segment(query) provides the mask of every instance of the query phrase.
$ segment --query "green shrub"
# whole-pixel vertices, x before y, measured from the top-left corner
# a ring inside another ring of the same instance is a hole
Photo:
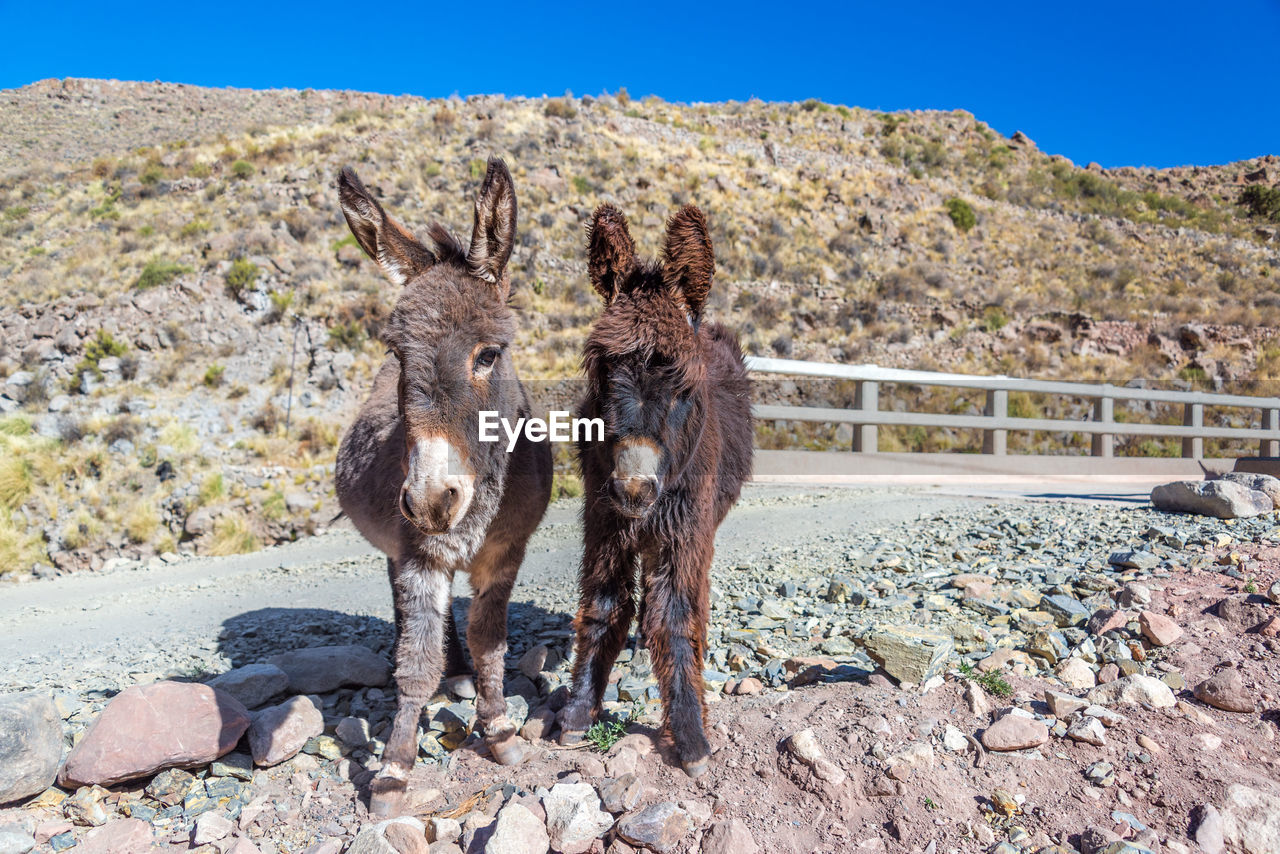
[[[139,179],[142,184],[149,186],[154,186],[165,176],[159,164],[153,163],[149,163],[139,176]]]
[[[166,285],[178,276],[191,272],[191,268],[185,265],[160,259],[154,259],[145,266],[134,284],[135,288],[143,290]]]
[[[1240,203],[1255,217],[1280,223],[1280,188],[1260,185],[1253,185],[1244,189],[1240,197]]]
[[[967,232],[976,225],[976,216],[971,206],[962,199],[953,197],[944,202],[947,212],[955,227],[962,232]]]
[[[231,293],[238,298],[242,292],[251,287],[256,281],[260,271],[257,265],[245,258],[238,258],[232,264],[225,276],[227,286]]]
[[[221,386],[224,380],[225,366],[216,363],[209,366],[203,377],[203,383],[206,387],[213,388]]]
[[[988,307],[984,312],[981,325],[984,331],[991,333],[997,332],[1009,323],[1010,319],[1008,315],[1002,307],[994,305]]]
[[[7,209],[4,214],[6,220],[13,221],[18,221],[25,218],[29,213],[29,207],[25,206],[19,205]]]
[[[591,190],[590,182],[585,178],[581,176],[575,176],[570,180],[575,192],[581,195],[588,195]]]
[[[204,220],[197,219],[187,223],[180,228],[179,236],[183,238],[192,238],[204,234],[210,230],[210,224]]]
[[[84,356],[78,365],[74,375],[77,379],[85,370],[93,372],[96,376],[101,377],[99,363],[103,358],[123,356],[127,351],[127,346],[123,342],[117,341],[111,333],[103,329],[99,329],[92,340],[87,344]]]
[[[250,163],[242,159],[237,159],[231,165],[230,170],[232,175],[236,178],[242,180],[246,180],[254,175],[256,171],[255,167]]]

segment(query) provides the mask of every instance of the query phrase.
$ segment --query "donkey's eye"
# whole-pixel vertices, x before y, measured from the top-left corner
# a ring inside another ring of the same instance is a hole
[[[483,349],[476,357],[473,368],[474,373],[485,373],[491,370],[501,353],[501,349],[496,347],[491,347]]]

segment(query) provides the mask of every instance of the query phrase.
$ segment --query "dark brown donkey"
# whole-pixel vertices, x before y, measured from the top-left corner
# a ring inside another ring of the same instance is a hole
[[[505,711],[503,684],[508,599],[528,541],[549,501],[552,466],[549,445],[522,439],[509,454],[504,443],[480,443],[478,411],[491,410],[512,421],[530,415],[530,403],[507,352],[516,331],[505,268],[512,251],[517,209],[511,177],[503,161],[493,158],[476,202],[473,235],[468,249],[439,224],[431,225],[433,252],[387,215],[350,168],[343,168],[338,182],[341,207],[355,238],[393,284],[403,287],[382,333],[390,353],[374,379],[373,391],[341,443],[336,465],[337,492],[342,508],[369,542],[387,554],[396,620],[395,673],[399,703],[379,772],[372,785],[371,810],[381,816],[397,810],[417,755],[419,715],[439,686],[446,663],[446,640],[451,675],[465,669],[451,617],[451,587],[455,571],[468,571],[473,592],[466,639],[478,676],[477,717],[492,756],[504,765],[520,761],[524,750]]]
[[[598,715],[611,668],[626,639],[635,611],[636,563],[641,571],[640,633],[652,656],[663,699],[666,724],[685,772],[694,777],[706,770],[710,749],[705,732],[702,671],[709,605],[709,575],[716,529],[738,497],[751,468],[753,436],[750,409],[751,390],[735,335],[720,325],[700,321],[714,270],[714,257],[705,219],[697,207],[685,206],[668,221],[664,259],[659,263],[638,262],[624,215],[607,203],[596,210],[588,235],[589,276],[606,307],[588,337],[584,357],[588,388],[579,415],[605,420],[605,442],[578,444],[585,489],[585,542],[572,695],[561,716],[561,743],[575,743]]]

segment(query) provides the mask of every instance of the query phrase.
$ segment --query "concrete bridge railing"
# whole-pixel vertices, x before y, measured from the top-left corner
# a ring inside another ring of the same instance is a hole
[[[905,370],[866,365],[844,365],[748,356],[747,366],[751,373],[834,379],[855,382],[855,406],[845,409],[757,404],[753,412],[758,419],[847,424],[853,427],[853,450],[865,454],[878,453],[878,426],[891,425],[982,430],[984,454],[1006,455],[1009,431],[1090,433],[1092,457],[1113,457],[1115,436],[1145,436],[1182,439],[1182,458],[1199,459],[1204,456],[1204,439],[1232,439],[1258,442],[1260,457],[1280,457],[1280,398],[1133,388],[1119,386]],[[879,408],[880,386],[894,383],[982,390],[987,395],[983,415],[890,411]],[[1092,418],[1088,421],[1017,417],[1008,415],[1009,392],[1037,393],[1092,400]],[[1183,412],[1183,425],[1115,421],[1116,400],[1141,401],[1180,405]],[[1226,427],[1205,425],[1205,408],[1227,408],[1259,411],[1261,427]]]

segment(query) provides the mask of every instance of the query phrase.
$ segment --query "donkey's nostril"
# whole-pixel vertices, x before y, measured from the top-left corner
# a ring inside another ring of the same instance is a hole
[[[408,492],[402,490],[400,497],[400,508],[403,515],[410,520],[414,519],[413,506]]]

